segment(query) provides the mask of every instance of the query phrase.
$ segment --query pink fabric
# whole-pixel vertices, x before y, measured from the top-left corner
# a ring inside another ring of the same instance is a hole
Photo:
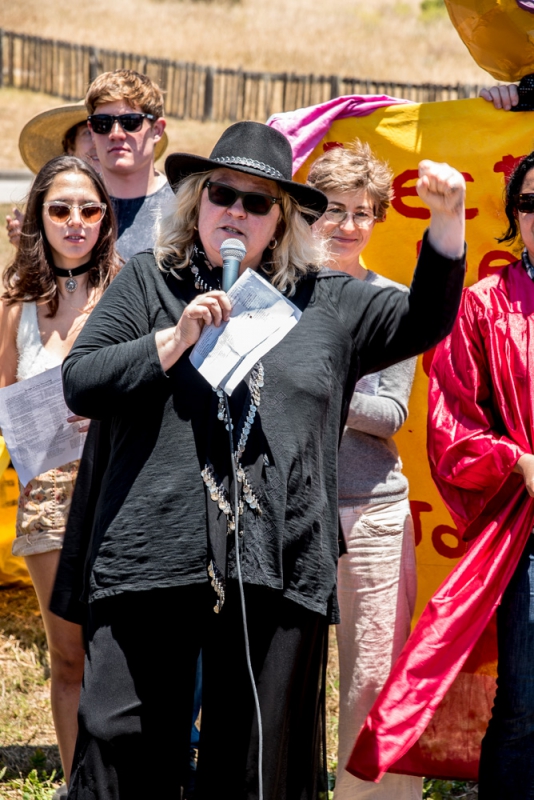
[[[450,336],[438,346],[432,367],[429,396],[429,457],[434,479],[463,537],[473,540],[469,550],[429,602],[361,730],[346,769],[359,778],[378,781],[386,770],[402,766],[399,760],[413,748],[408,760],[412,772],[417,758],[417,742],[490,622],[522,553],[534,523],[534,503],[525,490],[521,476],[511,472],[520,454],[534,451],[534,352],[529,345],[534,341],[534,285],[519,261],[465,291],[457,320]],[[466,718],[473,710],[470,696],[462,696],[458,712]],[[449,775],[454,775],[454,764],[448,764]],[[460,762],[456,777],[463,774]]]
[[[408,104],[412,101],[390,97],[386,95],[358,95],[338,97],[324,103],[287,112],[273,114],[266,123],[281,132],[290,142],[293,153],[293,174],[295,174],[305,161],[336,120],[352,117],[367,116],[377,109],[398,104]]]

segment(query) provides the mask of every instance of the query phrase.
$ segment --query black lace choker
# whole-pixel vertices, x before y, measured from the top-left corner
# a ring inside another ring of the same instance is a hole
[[[54,274],[59,277],[63,277],[68,279],[65,284],[65,289],[70,293],[74,292],[79,284],[74,278],[85,273],[92,269],[93,263],[92,259],[90,261],[74,269],[66,269],[60,268],[54,265],[53,268]]]

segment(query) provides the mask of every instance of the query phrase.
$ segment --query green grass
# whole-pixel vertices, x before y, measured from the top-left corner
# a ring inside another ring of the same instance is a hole
[[[472,783],[464,781],[442,780],[434,779],[426,780],[425,778],[424,783],[423,796],[424,800],[447,800],[451,799],[459,800],[462,798],[465,800],[476,800],[478,793],[476,785]]]
[[[4,778],[8,768],[4,767],[0,772],[0,783],[3,792],[2,797],[19,797],[23,800],[51,800],[55,790],[58,785],[55,772],[53,772],[49,775],[43,770],[40,774],[37,769],[32,770],[27,776],[13,779],[7,779],[4,783]],[[4,794],[6,790],[10,794]]]

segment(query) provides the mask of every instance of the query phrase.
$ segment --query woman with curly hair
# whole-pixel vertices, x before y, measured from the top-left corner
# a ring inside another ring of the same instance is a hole
[[[3,293],[0,299],[0,388],[27,379],[62,363],[103,292],[121,267],[115,251],[115,223],[108,194],[98,174],[81,159],[71,156],[60,156],[47,163],[37,175],[30,192],[19,247],[13,261],[3,273]],[[68,782],[77,732],[77,710],[84,654],[80,627],[64,620],[49,611],[49,603],[57,568],[79,462],[72,462],[37,476],[21,489],[13,554],[24,557],[37,594],[44,622],[51,659],[51,690],[52,710],[65,777]]]
[[[336,628],[339,656],[340,681],[338,764],[334,800],[389,800],[416,800],[422,796],[422,778],[388,773],[379,784],[371,784],[351,775],[345,768],[358,733],[409,635],[417,588],[413,526],[408,497],[408,481],[402,471],[402,463],[393,438],[406,421],[416,359],[408,359],[362,378],[356,385],[340,447],[338,475],[339,510],[346,551],[340,558],[338,569],[338,592],[341,622]],[[329,246],[329,267],[342,271],[369,285],[408,289],[364,267],[360,257],[372,236],[376,224],[384,222],[392,196],[392,173],[387,164],[375,156],[368,144],[357,141],[350,146],[332,148],[312,164],[307,183],[324,192],[328,199],[328,208],[313,227]]]

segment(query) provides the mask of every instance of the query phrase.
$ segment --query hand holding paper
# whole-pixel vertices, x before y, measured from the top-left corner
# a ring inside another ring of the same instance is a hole
[[[238,384],[261,357],[275,346],[297,323],[301,315],[300,310],[262,277],[248,268],[229,291],[228,296],[232,304],[230,319],[217,327],[210,325],[205,327],[190,356],[191,362],[214,388],[222,388],[230,396]]]
[[[24,486],[37,475],[80,458],[82,453],[86,435],[80,431],[78,425],[67,422],[72,415],[65,403],[61,377],[61,365],[28,379],[15,383],[0,390],[0,425],[14,466],[21,482]]]

